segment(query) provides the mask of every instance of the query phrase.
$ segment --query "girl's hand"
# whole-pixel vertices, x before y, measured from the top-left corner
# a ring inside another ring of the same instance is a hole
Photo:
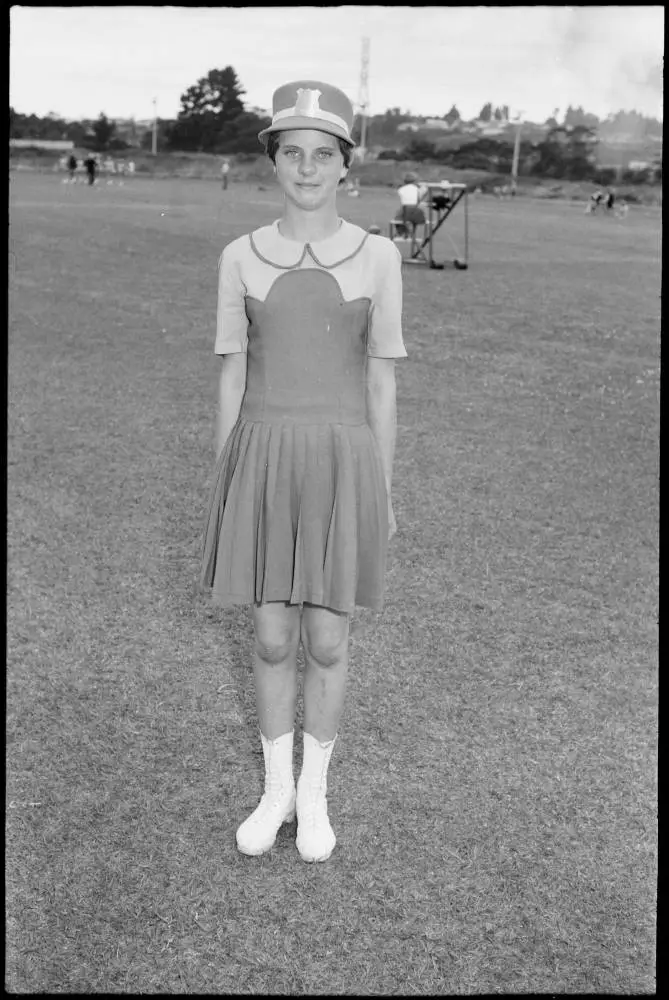
[[[391,499],[390,492],[388,492],[388,523],[389,527],[388,540],[390,540],[397,531],[397,525],[394,514]]]

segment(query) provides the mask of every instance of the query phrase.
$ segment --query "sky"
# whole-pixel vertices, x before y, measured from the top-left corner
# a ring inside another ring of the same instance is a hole
[[[122,118],[177,117],[181,94],[211,70],[233,65],[245,91],[246,106],[271,109],[272,93],[280,84],[297,79],[322,79],[345,90],[355,104],[359,98],[363,36],[369,38],[368,93],[370,115],[395,107],[417,115],[442,116],[455,104],[464,118],[474,118],[486,102],[509,106],[512,114],[540,122],[571,103],[601,117],[624,108],[662,119],[664,6],[539,7],[403,7],[387,6],[275,7],[44,7],[14,6],[10,12],[10,105],[19,113],[44,116],[52,112],[65,119]]]

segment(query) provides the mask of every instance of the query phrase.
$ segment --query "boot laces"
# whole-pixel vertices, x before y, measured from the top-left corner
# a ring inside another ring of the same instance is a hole
[[[279,779],[273,778],[266,782],[265,790],[261,801],[269,808],[273,808],[285,804],[285,800],[290,797],[292,790],[290,784]]]
[[[314,827],[326,822],[329,826],[329,821],[327,811],[327,797],[320,786],[307,790],[307,795],[301,788],[300,801],[300,822]]]

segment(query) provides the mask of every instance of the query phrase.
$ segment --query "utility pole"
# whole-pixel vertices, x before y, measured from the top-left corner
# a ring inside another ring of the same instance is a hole
[[[515,189],[517,181],[520,147],[520,143],[522,126],[522,119],[523,111],[519,111],[516,117],[517,124],[514,147],[512,166],[511,174],[512,182],[512,187]]]
[[[153,125],[152,146],[152,155],[155,156],[157,155],[157,100],[156,98],[153,99],[154,115]]]
[[[367,120],[369,105],[368,76],[370,39],[363,36],[362,45],[361,70],[359,84],[358,105],[359,113],[361,117],[361,137],[358,155],[360,160],[363,161],[366,153],[366,142]]]

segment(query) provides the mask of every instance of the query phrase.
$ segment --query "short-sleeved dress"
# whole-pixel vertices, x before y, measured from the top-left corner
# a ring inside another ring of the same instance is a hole
[[[281,236],[277,221],[229,244],[220,256],[216,354],[247,352],[247,383],[239,415],[217,462],[205,526],[201,581],[217,605],[281,602],[310,603],[350,614],[356,605],[382,609],[388,538],[388,500],[382,458],[366,416],[366,357],[399,358],[406,356],[401,327],[401,256],[391,241],[342,220],[336,234],[324,240],[303,244]]]

